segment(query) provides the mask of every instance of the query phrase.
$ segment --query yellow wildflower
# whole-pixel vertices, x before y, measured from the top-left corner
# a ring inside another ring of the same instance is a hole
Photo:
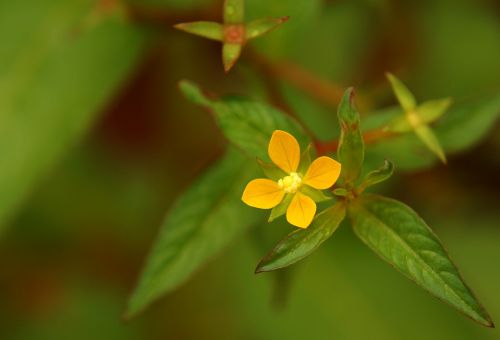
[[[314,160],[304,174],[298,172],[301,151],[297,141],[291,134],[277,129],[273,134],[269,143],[268,152],[270,158],[275,165],[285,172],[285,176],[277,181],[269,179],[256,179],[249,182],[244,191],[242,197],[243,202],[252,207],[263,209],[272,209],[282,202],[286,195],[294,195],[286,211],[286,218],[289,223],[300,228],[307,228],[311,223],[316,212],[316,204],[313,199],[306,194],[305,186],[320,190],[329,189],[337,180],[341,171],[341,164],[330,157],[323,156]]]

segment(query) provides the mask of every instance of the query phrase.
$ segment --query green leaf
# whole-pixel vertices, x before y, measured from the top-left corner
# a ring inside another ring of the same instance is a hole
[[[298,169],[298,172],[302,174],[303,175],[305,175],[311,164],[311,152],[314,151],[312,145],[313,144],[308,144],[307,148],[302,152]]]
[[[403,84],[400,80],[390,73],[387,73],[386,75],[401,106],[406,112],[413,111],[416,107],[416,102],[415,98],[408,88]]]
[[[0,226],[7,226],[6,220],[12,216],[42,177],[54,166],[61,157],[85,135],[99,113],[113,96],[136,65],[144,49],[147,36],[143,32],[115,18],[105,18],[90,29],[78,30],[92,10],[87,0],[68,1],[60,0],[28,0],[12,2],[0,2],[0,37],[2,44],[0,58],[0,184],[2,191],[0,198]]]
[[[474,100],[462,101],[457,101],[441,119],[435,123],[433,129],[443,148],[447,154],[455,154],[466,150],[477,144],[491,132],[500,116],[500,94],[483,96]],[[366,158],[375,166],[383,159],[388,158],[397,164],[399,170],[411,170],[427,168],[435,164],[438,159],[424,149],[425,147],[414,133],[391,137],[371,145],[366,150]],[[380,128],[384,126],[395,117],[402,115],[401,108],[392,107],[368,114],[362,123],[364,131]]]
[[[201,177],[193,183],[189,189],[179,198],[172,208],[165,221],[149,255],[137,286],[130,299],[126,313],[127,318],[133,317],[161,296],[173,290],[183,283],[199,268],[244,231],[262,219],[262,215],[258,210],[247,207],[241,201],[241,194],[247,182],[256,176],[257,168],[243,156],[234,150],[229,150],[224,158],[216,164]]]
[[[223,31],[223,27],[220,23],[204,21],[198,21],[196,22],[182,23],[174,25],[175,28],[189,33],[210,39],[218,41],[223,41],[224,32]]]
[[[367,174],[359,188],[359,192],[363,192],[367,188],[374,185],[382,182],[386,180],[391,177],[394,171],[394,164],[386,159],[382,167]]]
[[[459,105],[454,105],[450,111],[435,126],[434,131],[441,142],[445,150],[449,153],[455,153],[464,150],[473,146],[482,140],[487,134],[491,132],[500,116],[500,93],[497,92],[495,95],[481,98],[477,100],[463,103]]]
[[[336,188],[333,190],[333,194],[340,197],[345,197],[350,193],[344,188]]]
[[[384,129],[392,132],[403,133],[412,131],[415,129],[415,125],[424,125],[432,123],[441,117],[451,105],[452,101],[449,97],[445,99],[427,101],[420,105],[414,111],[395,117]]]
[[[364,144],[360,129],[360,121],[359,114],[354,106],[354,89],[349,87],[345,92],[338,108],[338,116],[341,132],[338,149],[338,157],[339,161],[342,165],[342,175],[347,184],[351,184],[358,178],[361,171],[364,157]]]
[[[262,159],[257,158],[257,161],[263,172],[265,176],[275,181],[277,181],[283,178],[289,174],[285,172],[280,168],[274,164],[270,162],[266,162],[261,160]]]
[[[444,301],[474,320],[481,324],[489,327],[493,326],[491,319],[476,299],[471,291],[466,285],[437,237],[419,216],[409,207],[395,200],[376,195],[362,195],[352,202],[348,212],[356,235],[383,259],[387,261],[407,277],[435,296]]]
[[[243,48],[242,44],[234,43],[223,43],[222,55],[224,70],[226,73],[230,71],[233,66],[235,65],[241,54],[242,48]]]
[[[317,215],[311,225],[305,229],[299,229],[291,233],[278,243],[273,250],[269,253],[261,260],[256,269],[256,273],[271,271],[289,266],[305,258],[313,252],[336,231],[345,216],[346,208],[344,202],[337,202],[336,204]]]
[[[224,24],[240,24],[244,22],[244,0],[224,0]]]
[[[267,222],[271,222],[285,214],[294,196],[294,194],[286,194],[284,198],[277,206],[272,209],[270,215]]]
[[[446,157],[444,152],[437,138],[431,128],[425,125],[423,125],[416,128],[415,132],[420,139],[427,147],[431,151],[444,163],[446,163]]]
[[[269,141],[274,130],[284,130],[296,137],[302,147],[304,147],[309,144],[309,140],[302,128],[293,118],[267,105],[245,99],[232,97],[218,100],[212,100],[203,95],[197,86],[187,81],[182,81],[180,88],[189,100],[195,94],[195,103],[200,104],[209,109],[215,116],[216,122],[227,139],[234,145],[246,153],[249,157],[254,158],[268,159],[267,153]]]
[[[451,98],[444,98],[446,99],[433,100],[427,101],[421,104],[417,107],[416,111],[420,119],[423,123],[428,124],[432,123],[440,118],[449,108],[453,102]]]
[[[246,39],[248,40],[253,39],[260,36],[265,34],[273,30],[285,22],[288,21],[289,17],[283,17],[279,18],[267,18],[255,20],[247,24],[246,29]]]
[[[312,199],[317,203],[318,203],[330,200],[334,197],[327,195],[326,195],[324,191],[313,188],[307,185],[302,185],[299,191],[308,196]]]

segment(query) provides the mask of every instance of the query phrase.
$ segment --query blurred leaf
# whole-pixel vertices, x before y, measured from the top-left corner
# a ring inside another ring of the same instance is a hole
[[[173,290],[186,281],[192,274],[241,233],[263,218],[257,210],[251,209],[242,204],[240,197],[246,182],[256,176],[257,168],[235,150],[229,150],[224,158],[212,167],[200,178],[180,197],[172,208],[163,225],[145,265],[138,284],[131,297],[125,314],[127,318],[133,317],[161,296]]]
[[[222,51],[222,55],[224,70],[225,72],[229,72],[231,69],[235,64],[239,58],[243,47],[242,44],[234,43],[224,43],[223,46]]]
[[[247,2],[247,17],[250,23],[253,19],[272,17],[279,18],[284,16],[288,16],[292,19],[287,23],[285,28],[277,30],[271,34],[267,35],[265,39],[256,40],[254,45],[258,51],[272,58],[289,58],[296,51],[300,51],[302,44],[299,43],[311,38],[307,31],[308,27],[316,25],[318,16],[321,12],[323,5],[321,0],[295,0],[293,1],[287,0],[259,1],[251,0]]]
[[[222,41],[224,33],[223,32],[223,27],[220,23],[204,21],[198,21],[196,22],[182,23],[174,25],[174,27],[180,30],[196,35],[210,39],[218,41]]]
[[[428,148],[430,150],[444,163],[446,163],[446,157],[442,147],[439,142],[436,136],[429,126],[425,125],[422,125],[415,128],[415,132],[420,139]]]
[[[500,117],[500,93],[495,95],[470,102],[465,102],[460,105],[455,105],[436,125],[434,130],[445,150],[449,153],[453,153],[462,151],[473,146],[479,142],[491,132]]]
[[[243,23],[245,19],[244,10],[245,5],[244,0],[224,0],[224,24],[239,24]]]
[[[385,160],[382,167],[367,174],[359,188],[360,193],[367,188],[384,181],[391,177],[394,171],[394,165],[391,161]]]
[[[174,10],[186,11],[189,10],[195,10],[201,7],[207,7],[211,5],[215,5],[219,2],[215,0],[127,0],[126,2],[133,5],[142,6],[146,6],[154,8],[170,8]]]
[[[414,73],[419,76],[415,78],[415,89],[420,93],[434,97],[445,96],[461,97],[478,94],[489,88],[498,88],[500,76],[500,68],[497,63],[500,58],[500,21],[498,17],[498,1],[458,1],[443,0],[421,3],[419,9],[414,12],[421,45],[418,67]]]
[[[496,94],[471,101],[458,102],[435,124],[434,131],[439,139],[444,150],[449,154],[457,153],[472,147],[486,137],[495,125],[500,115],[500,95]],[[424,149],[419,139],[413,134],[404,134],[389,138],[368,146],[366,150],[366,158],[377,163],[386,158],[391,159],[402,170],[411,170],[427,168],[435,164],[436,159]],[[401,108],[392,107],[380,111],[374,112],[363,119],[362,125],[364,131],[382,127],[397,116],[402,114]]]
[[[391,84],[393,90],[400,104],[406,112],[413,111],[416,107],[416,102],[415,98],[408,88],[403,84],[400,80],[390,73],[387,73],[386,75]]]
[[[262,159],[268,159],[267,151],[269,141],[273,132],[278,129],[286,131],[294,135],[302,146],[308,145],[309,141],[300,125],[291,117],[267,105],[240,98],[231,97],[218,100],[211,100],[204,96],[196,85],[184,80],[181,84],[181,89],[188,99],[194,99],[194,102],[207,108],[214,114],[217,123],[223,133],[230,142],[243,151],[250,157],[258,157]]]
[[[288,21],[289,17],[283,17],[279,18],[268,18],[258,19],[251,22],[247,24],[246,29],[246,38],[247,40],[256,38],[269,32],[273,30],[285,22]]]
[[[433,122],[439,119],[448,109],[452,103],[452,98],[443,98],[445,99],[431,100],[427,101],[419,105],[416,110],[422,122],[428,124]]]
[[[414,114],[419,124],[428,124],[432,123],[438,119],[444,114],[453,101],[449,98],[444,99],[427,101],[418,106],[415,110]],[[412,131],[413,127],[411,123],[406,115],[402,115],[395,118],[390,122],[386,128],[389,131],[401,133],[406,132]]]
[[[333,193],[333,194],[337,196],[344,197],[348,195],[350,193],[344,188],[336,188],[332,191]]]
[[[481,324],[489,327],[493,325],[489,316],[476,299],[473,294],[463,281],[458,271],[442,246],[438,238],[419,216],[409,207],[395,200],[376,195],[362,195],[351,203],[349,207],[349,215],[356,235],[376,253],[410,279],[435,296],[444,301],[474,320]]]
[[[90,29],[79,30],[84,19],[93,10],[85,0],[67,2],[62,0],[32,0],[12,3],[0,2],[0,36],[2,43],[0,54],[0,161],[0,185],[2,192],[0,199],[0,225],[5,226],[5,220],[11,216],[39,180],[57,161],[88,129],[99,111],[123,82],[137,61],[144,47],[145,37],[144,33],[116,19],[105,20]]]
[[[338,203],[318,214],[311,225],[305,229],[299,229],[291,233],[276,245],[274,249],[261,260],[256,269],[256,273],[271,271],[289,266],[301,260],[309,255],[314,251],[335,232],[345,216],[345,205],[342,201]]]
[[[337,152],[339,161],[342,166],[342,175],[347,184],[351,184],[358,178],[362,168],[364,156],[364,149],[363,138],[361,134],[359,113],[357,111],[354,106],[354,89],[349,87],[345,92],[341,102],[338,108],[338,118],[341,129],[341,133]]]

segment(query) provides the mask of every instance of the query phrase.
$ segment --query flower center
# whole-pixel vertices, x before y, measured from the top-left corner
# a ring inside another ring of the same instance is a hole
[[[294,193],[298,190],[302,183],[301,175],[295,172],[291,172],[290,175],[283,178],[278,181],[278,185],[287,193]]]

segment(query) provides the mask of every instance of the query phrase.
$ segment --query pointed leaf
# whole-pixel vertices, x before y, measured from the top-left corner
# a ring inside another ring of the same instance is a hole
[[[83,18],[91,12],[86,1],[23,0],[14,2],[0,1],[0,38],[2,42],[0,59],[0,232],[8,226],[8,222],[44,175],[56,164],[64,154],[82,138],[91,127],[97,116],[114,95],[137,64],[146,46],[147,34],[115,17],[104,18],[91,27],[82,27]]]
[[[298,172],[303,175],[305,175],[308,169],[311,164],[311,154],[313,150],[312,146],[313,145],[309,144],[306,149],[302,152],[298,169]]]
[[[313,188],[307,185],[302,185],[302,186],[299,191],[313,199],[316,203],[327,201],[333,198],[331,195],[327,195],[324,191]]]
[[[267,222],[271,222],[285,214],[293,198],[294,194],[286,194],[285,198],[282,201],[282,202],[272,209],[270,215]]]
[[[253,39],[260,36],[265,34],[273,30],[285,22],[288,21],[289,17],[282,17],[280,18],[269,18],[259,19],[251,22],[247,24],[246,29],[246,39],[248,40]]]
[[[446,157],[444,152],[437,138],[431,129],[427,126],[423,125],[416,128],[415,132],[420,139],[427,147],[431,151],[444,163],[446,163]]]
[[[418,106],[416,110],[417,113],[423,123],[428,124],[432,123],[440,118],[448,109],[452,103],[452,98],[444,98],[446,99],[433,100],[427,101]]]
[[[486,326],[493,326],[489,316],[476,299],[471,291],[466,285],[437,237],[421,218],[409,207],[395,200],[376,195],[362,195],[352,202],[349,208],[349,216],[356,235],[376,253],[413,281],[432,294],[451,305],[474,320]]]
[[[470,100],[458,101],[433,126],[433,130],[443,148],[447,154],[454,154],[462,152],[475,146],[489,134],[493,131],[500,116],[500,96],[498,92]],[[425,146],[414,133],[409,133],[395,136],[371,145],[367,150],[367,158],[371,160],[378,160],[388,158],[398,165],[398,169],[405,170],[424,169],[434,165],[438,159],[429,152],[425,152]],[[389,121],[394,117],[402,115],[402,110],[396,106],[368,114],[363,121],[363,127],[366,131],[383,127]]]
[[[348,184],[352,184],[359,176],[362,167],[364,156],[364,144],[360,129],[360,121],[359,114],[354,106],[354,88],[349,88],[344,94],[338,109],[338,116],[341,132],[338,149],[338,159],[342,166],[342,171],[341,175]]]
[[[223,45],[223,49],[222,54],[224,70],[227,74],[235,64],[239,58],[241,54],[242,48],[242,44],[234,43],[224,43]]]
[[[338,202],[333,206],[318,214],[310,226],[306,229],[299,229],[291,233],[276,245],[274,249],[261,260],[256,269],[256,273],[271,271],[289,266],[301,260],[309,255],[313,252],[325,241],[332,236],[344,218],[346,209],[343,202]]]
[[[267,149],[271,136],[275,130],[283,130],[288,132],[294,136],[304,148],[310,141],[299,124],[291,117],[269,106],[256,102],[234,97],[230,97],[218,100],[211,100],[205,96],[205,101],[201,105],[209,109],[215,116],[216,122],[227,139],[234,145],[246,153],[249,157],[254,158],[268,159]],[[180,87],[189,100],[193,93],[203,96],[197,85],[183,80]],[[200,99],[197,95],[195,103],[201,104]]]
[[[225,0],[224,3],[224,16],[223,14],[225,24],[240,24],[244,22],[244,0]]]
[[[363,181],[358,190],[362,192],[367,188],[374,185],[382,182],[386,180],[391,177],[394,171],[394,166],[392,162],[385,160],[382,167],[367,174]]]
[[[263,172],[265,176],[275,181],[278,181],[284,177],[288,175],[287,173],[273,163],[269,162],[262,161],[261,159],[257,158],[257,161]]]
[[[248,181],[252,178],[256,177],[257,169],[252,163],[236,151],[230,149],[224,158],[212,167],[200,178],[179,198],[172,208],[165,221],[149,255],[137,286],[130,299],[126,313],[127,318],[134,316],[161,296],[173,290],[183,283],[197,270],[237,236],[262,219],[262,215],[258,210],[250,208],[241,203],[241,192]]]
[[[399,102],[401,106],[406,112],[414,110],[417,105],[415,98],[413,95],[403,82],[390,73],[387,73],[386,75],[390,82],[395,95]]]
[[[416,102],[415,98],[408,88],[403,84],[400,80],[390,73],[387,73],[386,75],[401,106],[406,112],[413,111],[416,107]]]
[[[181,23],[174,26],[177,29],[196,35],[210,39],[218,41],[223,41],[224,34],[223,30],[223,26],[219,23],[206,21],[196,21],[198,22]]]
[[[340,197],[344,197],[348,195],[350,193],[344,188],[336,188],[333,190],[333,194]]]

